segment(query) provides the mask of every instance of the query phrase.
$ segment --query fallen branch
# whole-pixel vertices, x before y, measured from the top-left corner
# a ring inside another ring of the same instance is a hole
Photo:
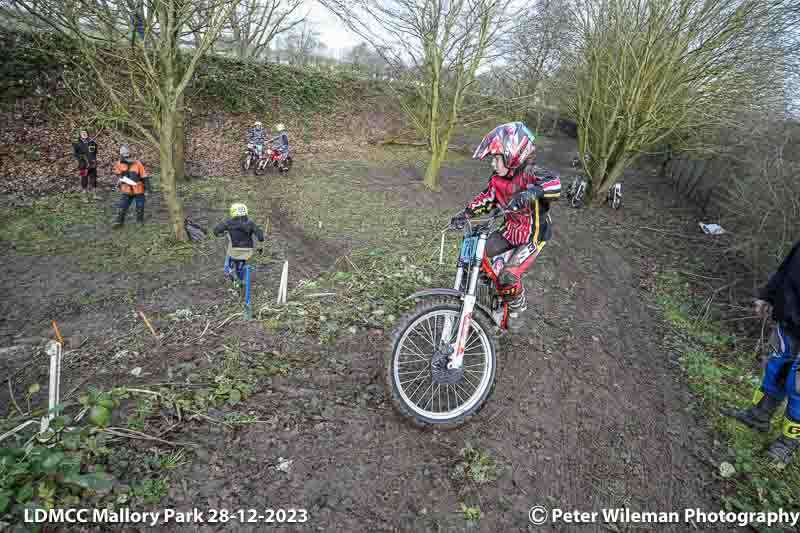
[[[686,239],[690,239],[706,241],[708,240],[702,237],[695,235],[684,234],[673,232],[668,231],[656,228],[645,227],[643,226],[639,226],[634,229],[638,229],[645,230],[655,232],[666,235],[678,237]]]
[[[126,438],[154,441],[166,444],[173,447],[194,447],[197,445],[193,443],[176,443],[162,439],[134,430],[118,427],[111,427],[100,430],[101,431],[116,436]]]
[[[240,312],[241,313],[236,313],[232,315],[225,320],[220,324],[212,329],[212,331],[220,328],[229,322],[229,321],[238,316],[242,316],[244,314]]]
[[[40,422],[36,420],[30,420],[1,435],[0,436],[0,442],[6,438],[20,431],[26,427],[33,424],[37,424]]]
[[[732,322],[746,320],[751,320],[757,318],[762,318],[758,315],[751,315],[753,316],[748,316],[736,318],[724,319],[720,320],[720,322]]]
[[[90,377],[88,377],[82,381],[77,385],[65,396],[64,401],[68,400],[78,389],[80,387],[85,384],[85,383],[91,379],[91,375]]]
[[[201,339],[206,333],[207,332],[210,325],[210,320],[208,320],[206,325],[202,333],[197,337],[191,340],[194,341]]]
[[[142,310],[139,310],[138,313],[139,315],[143,320],[149,329],[156,340],[160,343],[160,340],[154,329]]]
[[[353,263],[349,257],[350,256],[344,256],[353,268],[360,274],[362,274],[361,270]]]
[[[320,297],[335,296],[338,294],[336,293],[313,293],[315,294],[310,294],[303,296],[306,298],[315,298]]]
[[[11,377],[9,377],[8,380],[9,391],[12,402],[19,413],[19,414],[23,416],[25,415],[19,406],[15,399],[14,395],[11,381]]]
[[[724,278],[706,276],[686,271],[677,271],[680,273],[686,275],[705,279],[714,280],[723,280]]]

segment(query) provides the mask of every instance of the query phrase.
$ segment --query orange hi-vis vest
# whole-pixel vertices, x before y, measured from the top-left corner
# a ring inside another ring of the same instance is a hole
[[[145,188],[143,177],[146,177],[146,172],[140,161],[137,160],[129,165],[122,162],[116,162],[114,173],[122,178],[127,178],[137,184],[134,186],[124,183],[120,183],[121,192],[133,195],[144,194]]]

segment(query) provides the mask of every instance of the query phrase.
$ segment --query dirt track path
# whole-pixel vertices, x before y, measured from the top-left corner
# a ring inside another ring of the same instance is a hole
[[[660,344],[658,316],[639,292],[640,257],[636,250],[621,248],[610,226],[651,210],[651,195],[669,195],[654,182],[632,175],[622,212],[571,210],[562,203],[555,209],[556,235],[526,280],[532,296],[528,313],[529,333],[501,344],[497,390],[485,409],[467,427],[448,433],[419,432],[400,421],[384,398],[382,375],[388,333],[343,340],[331,348],[290,342],[265,333],[254,322],[237,330],[251,350],[278,351],[292,369],[288,377],[274,377],[265,390],[246,404],[264,422],[227,432],[213,425],[190,436],[209,447],[208,457],[194,461],[159,507],[249,509],[293,506],[307,508],[311,520],[304,526],[277,528],[282,531],[459,531],[467,529],[460,503],[481,507],[480,531],[608,531],[603,524],[532,527],[527,518],[532,505],[584,511],[624,506],[640,511],[672,511],[694,506],[711,512],[720,508],[710,497],[711,472],[694,455],[710,437],[686,412],[688,397]],[[413,208],[425,209],[445,203],[454,213],[464,199],[485,186],[485,167],[463,160],[443,168],[443,194],[416,196],[407,183],[419,178],[419,167],[389,166],[355,178],[380,197],[401,198]],[[264,209],[273,214],[274,247],[282,251],[262,271],[278,270],[285,254],[304,278],[329,267],[344,254],[349,243],[326,241],[281,210],[278,200]],[[19,326],[35,335],[48,326],[24,321],[24,316],[45,320],[53,311],[14,288],[32,286],[42,273],[16,258],[13,280],[0,283],[0,289],[16,296],[2,305],[9,330]],[[166,312],[178,305],[207,306],[224,299],[225,291],[217,278],[218,254],[210,254],[197,265],[203,276],[196,285],[171,287],[150,301]],[[497,481],[468,492],[450,477],[466,442],[500,460],[505,467]],[[85,329],[117,327],[106,317],[126,318],[130,305],[112,301],[109,307],[69,309],[72,323]],[[46,296],[85,289],[104,281],[65,263],[59,278],[40,292]],[[569,175],[572,141],[544,145],[543,164]],[[200,527],[201,531],[261,531],[266,526],[230,524]],[[280,457],[294,461],[288,473],[275,469]],[[692,526],[676,524],[650,530],[684,532]],[[225,214],[206,210],[197,212],[206,223]],[[16,369],[26,361],[8,359],[0,369]],[[176,354],[151,354],[165,366]],[[195,525],[167,529],[197,531]]]
[[[711,473],[693,454],[709,437],[686,412],[689,398],[659,343],[658,316],[638,291],[639,255],[618,248],[595,225],[608,214],[585,215],[561,205],[553,216],[557,221],[556,238],[527,279],[533,294],[528,316],[531,332],[501,346],[498,389],[488,405],[470,425],[450,433],[419,432],[400,421],[384,400],[381,375],[386,336],[351,339],[321,353],[312,346],[261,346],[277,350],[308,371],[273,380],[271,391],[251,400],[271,423],[246,427],[237,433],[209,437],[210,464],[195,462],[186,478],[186,489],[172,492],[175,507],[257,508],[287,506],[306,507],[311,517],[308,526],[277,528],[282,531],[467,531],[459,502],[481,506],[480,531],[609,531],[604,524],[530,526],[527,512],[532,505],[584,511],[626,506],[639,511],[678,511],[694,506],[710,512],[720,509],[707,488]],[[497,482],[467,494],[450,477],[459,452],[466,442],[487,450],[507,467]],[[552,147],[559,158],[549,165],[567,174],[568,147]],[[684,532],[692,526],[683,523],[644,528],[651,530]],[[645,208],[645,199],[633,195],[624,209],[632,213]],[[264,526],[228,524],[226,531],[258,531]],[[280,457],[294,460],[288,474],[275,469]],[[485,179],[477,177],[462,187],[478,191]],[[462,195],[442,196],[456,208]],[[302,243],[299,249],[315,249],[314,243]],[[206,525],[201,531],[218,530]]]

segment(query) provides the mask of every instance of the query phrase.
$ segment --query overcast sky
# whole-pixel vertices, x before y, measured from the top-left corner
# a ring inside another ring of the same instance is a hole
[[[327,46],[329,51],[333,57],[339,58],[339,54],[356,45],[362,41],[357,36],[347,30],[343,23],[334,15],[329,12],[326,8],[314,0],[306,0],[305,10],[310,12],[308,19],[320,33],[320,39]]]

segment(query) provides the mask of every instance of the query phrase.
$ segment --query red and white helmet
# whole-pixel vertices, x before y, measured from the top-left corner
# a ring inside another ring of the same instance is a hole
[[[535,155],[535,137],[522,122],[511,122],[496,127],[485,136],[474,152],[473,157],[482,160],[488,155],[502,155],[504,159],[504,164],[508,169],[512,170],[518,167]]]

